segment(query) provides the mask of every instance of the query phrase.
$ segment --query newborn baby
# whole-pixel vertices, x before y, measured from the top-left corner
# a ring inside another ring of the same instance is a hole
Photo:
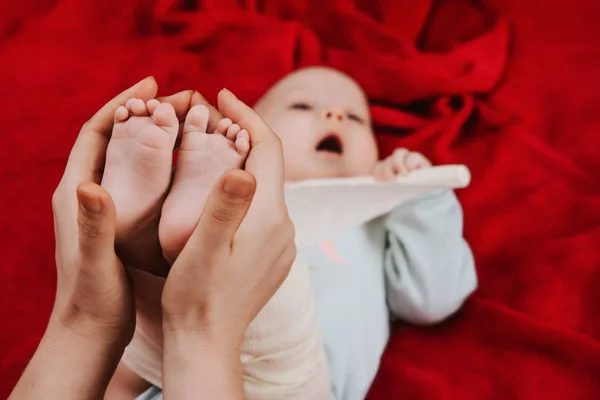
[[[452,191],[432,191],[399,206],[389,214],[314,247],[299,249],[300,255],[310,266],[310,278],[316,301],[317,320],[327,359],[332,397],[339,399],[363,399],[378,369],[380,358],[388,339],[391,317],[422,325],[441,321],[456,311],[477,285],[471,251],[462,236],[462,211]],[[321,178],[371,175],[381,180],[391,180],[398,175],[431,165],[421,154],[400,149],[383,161],[379,161],[366,97],[359,85],[348,76],[329,68],[307,68],[288,75],[270,89],[256,104],[255,109],[282,140],[287,181]],[[182,148],[172,188],[163,206],[158,235],[140,232],[130,236],[134,226],[158,226],[160,210],[155,204],[160,204],[169,186],[170,171],[164,171],[160,180],[156,178],[135,187],[133,173],[114,168],[114,175],[108,172],[111,160],[111,147],[107,156],[107,171],[103,183],[112,195],[119,211],[119,191],[154,192],[146,203],[139,200],[135,208],[149,215],[147,224],[124,224],[122,240],[116,243],[129,248],[124,252],[132,257],[129,263],[154,267],[154,255],[162,248],[167,259],[174,260],[192,231],[211,186],[227,169],[241,166],[249,148],[248,135],[230,120],[222,120],[214,139],[223,145],[193,150],[201,138],[192,139],[206,130],[207,109],[198,107],[191,110],[185,124]],[[169,105],[131,101],[127,109],[117,112],[117,122],[132,114],[143,116],[151,114],[156,127],[176,126],[176,117],[171,114],[169,125],[160,119],[161,111]],[[280,311],[288,307],[291,321],[312,308],[295,309],[294,303],[312,304],[312,296],[297,288],[303,287],[300,279],[282,288],[283,292],[296,290],[297,299],[275,301]],[[138,242],[155,243],[144,247],[145,257],[139,257]],[[312,365],[319,366],[317,351],[303,357],[316,360]],[[170,128],[169,145],[175,142],[176,129]],[[148,391],[142,398],[157,396],[156,391]],[[137,163],[147,171],[153,163]],[[304,335],[309,336],[314,333],[306,327]],[[219,149],[230,152],[227,159]],[[280,340],[285,341],[286,332],[281,332]],[[115,159],[119,151],[112,150]]]
[[[387,216],[345,233],[319,246],[298,250],[311,267],[311,277],[316,299],[319,327],[323,336],[333,393],[336,399],[355,400],[364,398],[375,375],[389,335],[391,317],[418,324],[431,324],[441,321],[456,311],[476,286],[476,276],[472,254],[462,235],[462,209],[451,190],[431,192],[400,205]],[[329,68],[307,68],[288,75],[270,89],[254,106],[257,112],[282,140],[287,181],[297,181],[302,179],[372,175],[381,180],[388,180],[416,169],[431,166],[421,154],[400,149],[383,161],[379,161],[366,97],[359,85],[348,76]]]
[[[133,99],[115,111],[115,123],[108,147],[102,184],[113,198],[117,212],[116,247],[125,263],[136,268],[130,271],[136,296],[136,330],[133,340],[126,350],[122,361],[130,370],[122,366],[115,376],[116,381],[125,384],[109,392],[111,396],[127,397],[141,387],[140,378],[158,386],[162,385],[163,342],[162,337],[161,296],[164,279],[142,272],[166,273],[165,259],[171,264],[175,261],[198,223],[208,196],[217,180],[229,169],[242,167],[250,150],[250,134],[229,119],[220,120],[214,132],[207,133],[208,111],[207,106],[195,106],[188,112],[183,125],[177,165],[171,182],[173,149],[179,132],[179,122],[171,104]],[[324,351],[316,323],[314,303],[307,266],[297,259],[279,290],[249,325],[241,351],[246,399],[329,399],[330,391]],[[233,95],[222,92],[220,98]]]

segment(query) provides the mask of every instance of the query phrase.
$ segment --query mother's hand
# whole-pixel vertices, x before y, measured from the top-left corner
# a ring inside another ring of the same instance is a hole
[[[240,349],[247,326],[273,295],[285,279],[295,258],[294,231],[284,200],[284,172],[282,147],[279,139],[256,113],[227,90],[219,93],[219,111],[249,131],[252,146],[246,164],[246,171],[234,170],[226,174],[218,181],[209,198],[197,227],[171,269],[162,294],[164,351],[163,356],[163,387],[165,395],[176,398],[195,398],[200,391],[208,397],[217,393],[223,398],[243,398],[240,358]],[[203,380],[194,379],[198,376],[204,376]]]
[[[102,338],[112,340],[124,335],[126,340],[130,340],[134,321],[133,310],[123,267],[114,253],[114,236],[115,210],[109,195],[99,184],[103,173],[105,156],[114,120],[114,111],[132,97],[148,100],[155,97],[158,89],[155,79],[149,77],[119,95],[109,102],[84,124],[72,150],[63,176],[53,196],[53,205],[56,241],[57,283],[57,294],[53,315],[60,325],[77,330],[94,330],[102,333]],[[184,117],[191,106],[205,101],[197,92],[186,91],[160,100],[172,103],[179,117]],[[111,328],[114,332],[106,331]]]
[[[147,100],[156,97],[157,85],[153,78],[146,78],[109,102],[88,121],[83,126],[72,150],[63,176],[53,196],[53,207],[56,244],[57,284],[56,299],[48,327],[35,354],[12,394],[16,398],[50,397],[55,398],[86,398],[95,397],[104,391],[125,346],[133,334],[134,318],[133,302],[125,272],[114,250],[115,221],[116,217],[114,205],[108,193],[98,185],[103,172],[104,160],[113,122],[114,110],[132,97]],[[186,91],[161,100],[172,102],[179,115],[185,115],[192,105],[202,103],[203,99],[194,91]]]

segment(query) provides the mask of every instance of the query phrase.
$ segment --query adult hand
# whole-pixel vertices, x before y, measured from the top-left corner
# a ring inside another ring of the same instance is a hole
[[[257,114],[228,91],[219,93],[219,110],[250,133],[252,147],[246,163],[246,171],[231,171],[223,176],[212,191],[196,229],[171,269],[162,294],[164,355],[163,360],[163,386],[166,396],[177,398],[193,397],[201,389],[211,399],[211,393],[221,393],[224,398],[243,398],[240,358],[240,350],[246,328],[284,281],[295,258],[294,231],[284,201],[284,172],[281,142]],[[212,372],[213,379],[194,380],[198,371]]]
[[[12,398],[26,397],[81,398],[96,397],[104,391],[125,346],[132,337],[134,321],[133,302],[125,272],[114,250],[115,221],[116,217],[114,205],[108,193],[98,185],[102,174],[105,155],[111,131],[115,109],[133,97],[148,99],[155,98],[158,86],[153,78],[147,78],[114,98],[84,124],[69,157],[65,172],[53,196],[53,206],[56,243],[57,287],[55,303],[48,327],[37,351],[13,393]],[[193,91],[179,93],[164,100],[172,102],[181,115],[185,115],[193,101],[200,101]]]

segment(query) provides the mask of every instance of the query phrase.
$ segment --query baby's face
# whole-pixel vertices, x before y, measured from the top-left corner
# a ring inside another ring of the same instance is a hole
[[[324,68],[307,68],[289,75],[273,86],[258,102],[255,107],[257,112],[282,140],[287,181],[296,181],[306,179],[368,175],[378,156],[376,143],[371,127],[370,115],[366,98],[361,88],[350,78],[335,70]]]

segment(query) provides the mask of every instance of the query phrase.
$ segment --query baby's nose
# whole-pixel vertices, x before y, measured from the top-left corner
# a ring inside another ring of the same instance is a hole
[[[343,110],[335,108],[325,108],[323,111],[323,118],[326,122],[330,123],[332,122],[336,123],[340,123],[344,121],[346,118],[345,112]]]

